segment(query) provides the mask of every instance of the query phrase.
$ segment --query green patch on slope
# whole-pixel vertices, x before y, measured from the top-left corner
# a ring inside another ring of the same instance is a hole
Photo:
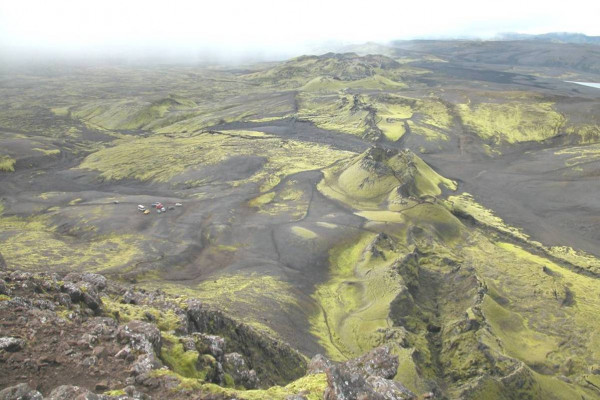
[[[342,244],[330,250],[330,278],[322,284],[318,285],[313,297],[321,309],[310,318],[311,330],[333,360],[342,360],[360,355],[376,346],[380,339],[379,328],[387,328],[391,326],[388,316],[390,311],[390,304],[398,294],[402,286],[402,278],[389,273],[389,269],[399,255],[394,249],[385,249],[382,256],[373,256],[370,245],[379,238],[376,234],[364,233],[354,241]]]
[[[336,94],[324,96],[318,96],[311,94],[302,94],[298,96],[299,107],[297,115],[299,119],[310,121],[320,128],[340,132],[361,136],[365,133],[368,128],[366,119],[369,113],[365,108],[355,104],[358,98],[348,94]]]
[[[486,208],[476,202],[471,194],[465,192],[459,195],[447,197],[454,213],[460,216],[469,216],[473,218],[479,223],[485,226],[492,227],[502,232],[522,240],[528,240],[529,236],[524,233],[519,229],[505,224],[503,220],[494,214],[493,211]]]
[[[491,228],[509,237],[513,240],[525,243],[540,252],[556,260],[560,260],[569,264],[575,268],[590,272],[597,276],[600,276],[600,259],[580,250],[576,250],[567,246],[545,246],[541,243],[533,240],[520,229],[507,224],[490,210],[477,203],[471,195],[467,193],[463,193],[460,195],[448,197],[450,208],[454,214],[460,217],[467,217],[472,218],[479,224],[487,228]],[[580,153],[576,151],[571,154],[577,154],[575,158],[579,157]],[[592,151],[592,157],[596,154]],[[589,153],[582,157],[588,157]]]
[[[396,90],[405,88],[408,86],[403,83],[394,81],[381,75],[374,75],[362,79],[351,81],[344,81],[330,77],[317,77],[311,80],[299,89],[304,92],[331,93],[336,93],[340,91],[351,89],[376,90]]]
[[[308,239],[306,240],[315,239],[319,236],[316,233],[306,228],[299,226],[293,226],[291,229],[292,233],[303,239]]]
[[[103,129],[119,129],[123,130],[146,129],[151,128],[164,118],[171,112],[180,112],[185,111],[190,112],[197,107],[196,103],[190,99],[176,95],[171,95],[165,98],[159,99],[149,103],[138,100],[125,100],[92,102],[79,107],[71,111],[70,115],[85,122]]]
[[[433,97],[421,99],[416,99],[402,96],[386,94],[387,95],[373,96],[369,100],[377,110],[377,125],[383,132],[389,140],[396,141],[405,134],[408,127],[411,133],[425,137],[428,141],[441,140],[449,139],[443,130],[449,129],[452,123],[452,118],[446,106],[438,99]]]
[[[600,336],[596,328],[600,321],[596,310],[600,307],[600,291],[595,278],[575,272],[558,264],[543,256],[534,254],[519,246],[504,242],[494,244],[475,233],[470,241],[477,246],[465,248],[466,260],[475,267],[478,275],[487,282],[488,294],[483,305],[483,311],[496,336],[501,340],[503,352],[507,355],[523,361],[536,372],[543,374],[546,386],[550,386],[559,374],[566,376],[573,382],[585,387],[584,377],[588,372],[588,366],[598,363],[600,359]],[[567,392],[556,393],[557,398],[568,398]],[[556,382],[557,387],[563,385]]]
[[[120,323],[124,323],[135,320],[145,321],[151,318],[158,328],[162,331],[173,331],[181,326],[181,319],[171,310],[162,310],[146,305],[140,305],[123,303],[118,299],[111,298],[106,296],[102,298],[103,306],[106,311],[112,316],[118,319]]]
[[[495,334],[501,339],[505,350],[508,354],[525,362],[529,365],[533,365],[545,362],[548,354],[556,350],[559,342],[558,338],[548,336],[528,329],[523,317],[502,307],[488,296],[486,296],[483,305],[483,312],[493,329]]]
[[[160,288],[168,293],[176,294],[199,299],[208,304],[229,312],[247,324],[274,337],[280,337],[269,325],[267,316],[273,313],[279,313],[289,314],[292,308],[298,308],[297,291],[293,286],[277,277],[255,273],[240,273],[236,274],[225,274],[204,281],[196,285],[180,285],[161,281],[144,283],[148,288]]]
[[[261,191],[266,192],[275,186],[285,177],[297,172],[322,168],[338,160],[346,158],[354,153],[334,149],[328,146],[289,140],[284,140],[257,132],[235,131],[225,131],[220,133],[181,134],[173,137],[158,135],[145,138],[127,138],[116,141],[114,146],[102,149],[86,157],[79,167],[99,171],[102,178],[109,180],[134,179],[144,181],[167,182],[179,175],[205,166],[216,165],[231,157],[230,148],[236,148],[236,157],[247,156],[265,157],[266,161],[262,168],[248,179],[229,182],[234,185],[255,182],[261,184]]]
[[[457,108],[464,124],[473,129],[476,134],[484,139],[499,142],[515,143],[531,141],[542,141],[557,135],[560,128],[566,120],[562,115],[555,111],[553,103],[540,101],[531,103],[522,101],[518,102],[511,101],[504,103],[482,103],[474,105],[464,104],[458,104]]]
[[[16,160],[10,157],[11,156],[0,155],[0,172],[14,172],[15,170],[15,166]]]
[[[324,170],[324,179],[318,184],[318,189],[327,196],[345,203],[359,210],[378,209],[383,202],[397,195],[407,198],[418,198],[430,196],[438,196],[442,194],[441,186],[451,190],[456,190],[456,183],[438,174],[418,157],[409,151],[398,152],[377,148],[373,148],[358,156],[345,162],[340,162]]]
[[[76,239],[67,235],[61,235],[47,217],[38,216],[26,218],[12,217],[0,217],[0,244],[4,258],[9,265],[32,271],[45,270],[49,268],[94,271],[108,270],[114,268],[124,268],[134,261],[141,258],[143,254],[139,247],[140,238],[129,234],[113,234],[98,236],[92,239]]]
[[[174,391],[184,391],[198,393],[205,395],[213,395],[218,394],[241,399],[252,400],[261,400],[265,399],[274,400],[283,400],[295,395],[302,395],[308,400],[322,400],[324,392],[327,386],[327,381],[325,373],[308,375],[294,381],[285,386],[274,386],[267,389],[247,390],[223,387],[212,383],[206,383],[203,379],[193,378],[189,378],[184,375],[167,370],[157,370],[153,372],[156,375],[169,375],[174,377],[179,382],[178,386],[174,388]]]

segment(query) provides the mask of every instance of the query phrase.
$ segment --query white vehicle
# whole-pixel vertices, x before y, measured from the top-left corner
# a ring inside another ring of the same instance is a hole
[[[165,207],[163,207],[159,210],[162,212],[166,212],[166,211]]]
[[[175,203],[175,207],[182,207],[182,203]]]
[[[147,208],[143,205],[138,205],[138,211],[145,211],[146,209]]]

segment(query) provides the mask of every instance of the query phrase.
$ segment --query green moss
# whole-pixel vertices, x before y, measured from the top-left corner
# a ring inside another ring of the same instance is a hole
[[[406,222],[406,219],[401,212],[387,211],[362,211],[360,212],[356,212],[355,214],[369,220],[378,222],[395,223],[401,223]]]
[[[115,390],[110,390],[103,393],[104,395],[109,396],[116,396],[114,397],[121,396],[125,396],[126,394],[126,392],[122,389],[119,389]]]
[[[221,244],[216,246],[217,249],[223,251],[229,252],[233,252],[237,251],[238,247],[230,245],[223,245]]]
[[[481,103],[476,105],[460,104],[457,108],[464,123],[476,132],[475,133],[484,139],[490,139],[499,142],[515,143],[529,141],[541,141],[557,135],[559,128],[565,123],[565,118],[553,109],[553,103],[540,101],[530,102],[522,101],[501,103]]]
[[[275,192],[270,192],[259,195],[248,202],[248,205],[252,207],[256,207],[260,208],[260,207],[269,203],[275,198],[276,194]]]
[[[457,189],[457,184],[456,182],[442,176],[435,171],[426,163],[420,158],[415,155],[413,159],[418,173],[415,176],[415,181],[417,193],[422,196],[426,195],[437,196],[442,193],[441,186],[453,191]]]
[[[62,117],[70,115],[69,114],[69,107],[67,106],[63,107],[55,107],[50,109],[50,110],[54,115]]]
[[[235,382],[233,378],[230,374],[226,373],[225,372],[223,379],[223,386],[229,388],[234,388],[235,386]]]
[[[143,138],[129,138],[116,141],[115,146],[103,149],[90,155],[81,163],[80,168],[97,170],[104,179],[113,180],[127,179],[148,180],[159,182],[167,182],[177,176],[202,166],[216,165],[228,159],[231,155],[227,148],[236,147],[236,156],[256,155],[265,158],[266,162],[260,170],[246,179],[228,182],[235,186],[247,183],[260,183],[261,192],[267,192],[279,183],[286,176],[303,171],[318,169],[351,155],[352,153],[336,150],[328,146],[276,138],[257,132],[249,134],[245,131],[225,131],[221,133],[204,133],[171,137],[159,135]]]
[[[298,97],[299,107],[298,114],[298,118],[311,121],[317,126],[323,129],[347,133],[360,136],[364,134],[368,127],[366,120],[369,113],[366,109],[354,107],[354,98],[350,95],[339,95],[317,96],[310,94],[303,94]]]
[[[519,246],[505,242],[491,243],[477,234],[470,239],[471,243],[477,243],[477,248],[465,248],[466,262],[474,265],[478,275],[487,282],[489,296],[485,298],[483,310],[495,336],[501,340],[501,351],[507,355],[521,360],[534,369],[548,375],[564,374],[574,381],[587,372],[587,366],[600,360],[600,336],[595,328],[600,322],[596,311],[600,304],[600,290],[597,286],[595,278],[580,274],[562,266],[543,256],[534,254]],[[577,332],[575,341],[570,339],[575,326]]]
[[[319,222],[315,223],[319,226],[329,229],[335,229],[339,226],[337,225],[332,223],[319,221]]]
[[[430,228],[437,236],[444,245],[452,245],[461,238],[464,231],[464,227],[460,220],[450,213],[446,208],[439,204],[432,204],[424,203],[404,211],[405,218],[414,225],[424,228]]]
[[[285,185],[273,190],[250,201],[249,205],[259,208],[260,213],[271,215],[287,215],[296,220],[301,220],[307,214],[310,198],[310,194],[302,188],[297,187],[298,182],[295,180],[288,180]]]
[[[438,128],[449,128],[452,123],[452,118],[446,106],[438,98],[425,98],[417,101],[416,112],[423,114],[422,122],[430,126]]]
[[[554,154],[558,156],[562,156],[566,157],[565,165],[569,167],[584,166],[587,164],[595,162],[600,160],[600,145],[594,144],[595,145],[579,146],[573,146],[562,149],[554,152]]]
[[[483,311],[489,324],[493,327],[494,332],[502,341],[505,350],[508,354],[525,362],[529,365],[534,365],[545,362],[549,354],[558,348],[559,339],[528,329],[524,320],[520,315],[509,311],[502,307],[489,297],[486,297],[483,304]]]
[[[313,297],[319,305],[319,311],[310,318],[311,330],[332,359],[341,360],[360,355],[376,346],[380,338],[380,329],[390,327],[388,316],[390,311],[390,304],[403,288],[401,277],[389,273],[391,265],[402,255],[394,250],[382,248],[383,257],[374,257],[369,249],[377,235],[370,233],[365,233],[354,240],[335,247],[330,251],[330,278],[322,284],[318,285]]]
[[[452,211],[459,215],[467,215],[472,217],[479,223],[486,226],[491,227],[519,239],[527,240],[529,237],[519,229],[506,225],[503,220],[495,215],[492,210],[490,210],[477,203],[469,193],[463,193],[459,195],[448,197],[448,201],[451,203]]]
[[[139,238],[133,235],[123,234],[113,234],[97,236],[86,240],[79,240],[67,235],[60,235],[47,216],[37,216],[28,218],[0,217],[0,230],[11,234],[4,236],[0,243],[2,247],[2,253],[6,260],[13,265],[17,265],[26,270],[36,270],[50,268],[64,268],[97,271],[119,267],[124,267],[142,255],[137,245]]]
[[[584,144],[593,143],[597,143],[600,139],[600,126],[596,125],[585,125],[575,124],[577,125],[570,126],[565,129],[566,133],[571,135],[575,135],[579,136],[579,143]]]
[[[388,139],[393,141],[397,140],[405,134],[407,125],[410,129],[411,133],[423,136],[428,140],[447,140],[448,136],[442,131],[451,127],[452,122],[452,118],[446,107],[439,99],[433,98],[417,99],[394,95],[386,94],[386,95],[373,98],[371,100],[377,110],[377,125]]]
[[[423,393],[427,391],[427,388],[422,378],[419,373],[419,369],[413,359],[415,350],[411,348],[393,347],[393,353],[398,356],[399,366],[394,380],[398,381],[415,393]]]
[[[146,305],[124,304],[115,299],[108,297],[103,297],[103,307],[107,313],[116,316],[118,315],[119,320],[123,323],[135,320],[148,320],[147,314],[149,314],[153,317],[158,328],[162,331],[171,331],[175,330],[181,326],[181,320],[173,310],[162,310]]]
[[[6,156],[0,155],[0,172],[14,172],[15,170],[15,166],[16,160],[8,156]]]
[[[547,247],[536,241],[531,240],[529,236],[520,229],[507,225],[503,220],[495,215],[491,210],[487,209],[475,201],[471,195],[463,192],[461,195],[448,197],[450,207],[455,214],[459,216],[469,216],[473,218],[480,224],[488,228],[491,228],[519,242],[525,243],[540,252],[555,259],[568,263],[579,269],[588,271],[598,275],[600,274],[600,260],[593,256],[582,251],[566,246],[557,246]]]
[[[300,90],[304,92],[335,93],[343,90],[354,89],[379,90],[395,90],[405,88],[408,86],[401,82],[397,82],[380,75],[374,75],[359,80],[345,81],[322,76],[314,78],[305,84]]]
[[[289,115],[281,115],[283,116],[278,116],[259,118],[249,119],[248,122],[255,122],[253,123],[262,122],[269,122],[276,121],[289,118],[291,116]]]
[[[279,399],[283,400],[290,395],[302,393],[308,400],[321,400],[323,397],[323,392],[327,386],[327,382],[325,374],[315,374],[311,375],[308,375],[295,381],[284,387],[274,387],[264,390],[251,390],[238,393],[249,400],[260,400],[268,398],[275,400]]]
[[[298,226],[294,226],[290,229],[294,234],[304,239],[315,239],[319,236],[316,233],[308,229]]]
[[[555,377],[547,376],[533,372],[536,381],[540,387],[540,397],[545,399],[558,400],[582,399],[598,397],[598,391],[589,391],[575,385],[567,383]]]
[[[196,351],[185,351],[183,346],[177,337],[163,333],[162,336],[163,340],[163,344],[160,355],[162,361],[169,366],[169,368],[177,374],[187,378],[203,380],[206,378],[206,371],[198,371],[196,367],[199,357],[199,353]]]
[[[239,273],[240,274],[227,274],[207,280],[195,286],[167,284],[161,280],[155,283],[148,282],[144,285],[149,288],[158,288],[172,294],[183,295],[199,299],[208,304],[213,305],[234,315],[241,321],[259,330],[267,333],[274,337],[279,337],[278,333],[269,326],[264,317],[274,312],[280,312],[286,314],[290,313],[293,309],[299,310],[298,301],[294,287],[280,278],[268,275]]]
[[[151,371],[152,376],[156,377],[167,376],[173,377],[179,381],[179,385],[172,389],[173,392],[180,392],[199,391],[205,389],[209,393],[222,393],[222,388],[218,386],[213,384],[209,384],[205,383],[202,379],[190,378],[186,377],[171,370],[166,368]]]
[[[428,141],[438,141],[443,140],[445,141],[449,139],[447,134],[443,132],[438,128],[434,128],[424,125],[417,124],[412,121],[408,121],[408,126],[411,132],[412,133],[423,137]]]
[[[193,101],[177,95],[171,95],[165,98],[159,99],[149,103],[137,100],[104,100],[95,102],[91,102],[73,109],[70,113],[71,116],[82,120],[93,126],[111,130],[116,129],[126,130],[143,129],[148,129],[157,125],[166,124],[172,121],[170,114],[178,114],[172,118],[177,120],[183,117],[193,115],[198,105]]]
[[[376,148],[368,151],[348,161],[336,163],[323,171],[324,177],[317,187],[326,196],[341,201],[358,210],[378,210],[384,201],[394,201],[399,194],[396,188],[402,188],[402,196],[407,197],[439,196],[442,192],[441,186],[451,190],[456,190],[456,183],[438,174],[417,156],[410,152],[401,152],[395,155],[386,154],[385,150]]]
[[[58,316],[64,320],[67,321],[69,321],[71,316],[73,314],[71,310],[67,309],[61,309],[56,312],[57,316]]]
[[[326,387],[327,387],[327,382],[325,374],[315,374],[305,376],[285,386],[274,386],[268,389],[256,390],[239,390],[224,388],[214,385],[207,384],[202,387],[206,392],[217,393],[221,393],[229,396],[233,396],[248,400],[261,400],[265,399],[276,400],[285,400],[288,396],[301,394],[309,400],[321,400]]]
[[[41,152],[46,155],[56,155],[60,154],[60,150],[58,149],[48,149],[36,148],[31,149],[34,150]]]

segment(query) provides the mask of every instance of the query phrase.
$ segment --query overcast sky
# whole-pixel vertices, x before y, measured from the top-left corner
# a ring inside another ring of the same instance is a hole
[[[600,1],[582,0],[557,1],[529,0],[449,0],[439,1],[417,0],[360,0],[306,0],[300,1],[272,0],[216,0],[202,1],[162,0],[0,0],[0,48],[4,53],[33,52],[38,54],[77,55],[130,55],[158,52],[166,54],[191,54],[200,50],[213,52],[232,57],[250,53],[285,56],[309,52],[324,43],[355,43],[429,37],[471,37],[490,38],[502,32],[541,33],[556,31],[582,32],[591,35],[600,35]]]

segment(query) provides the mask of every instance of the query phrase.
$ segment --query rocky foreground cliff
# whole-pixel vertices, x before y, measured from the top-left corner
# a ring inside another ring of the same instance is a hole
[[[0,273],[0,400],[119,399],[327,399],[417,399],[415,395],[399,383],[392,380],[398,370],[398,360],[387,347],[380,347],[359,358],[342,363],[334,363],[319,354],[309,361],[288,345],[231,318],[220,311],[207,307],[197,300],[167,295],[160,291],[150,292],[113,283],[101,275],[88,273],[71,273],[65,276],[47,273],[33,274],[17,271]],[[423,398],[432,398],[434,393],[428,393]]]

